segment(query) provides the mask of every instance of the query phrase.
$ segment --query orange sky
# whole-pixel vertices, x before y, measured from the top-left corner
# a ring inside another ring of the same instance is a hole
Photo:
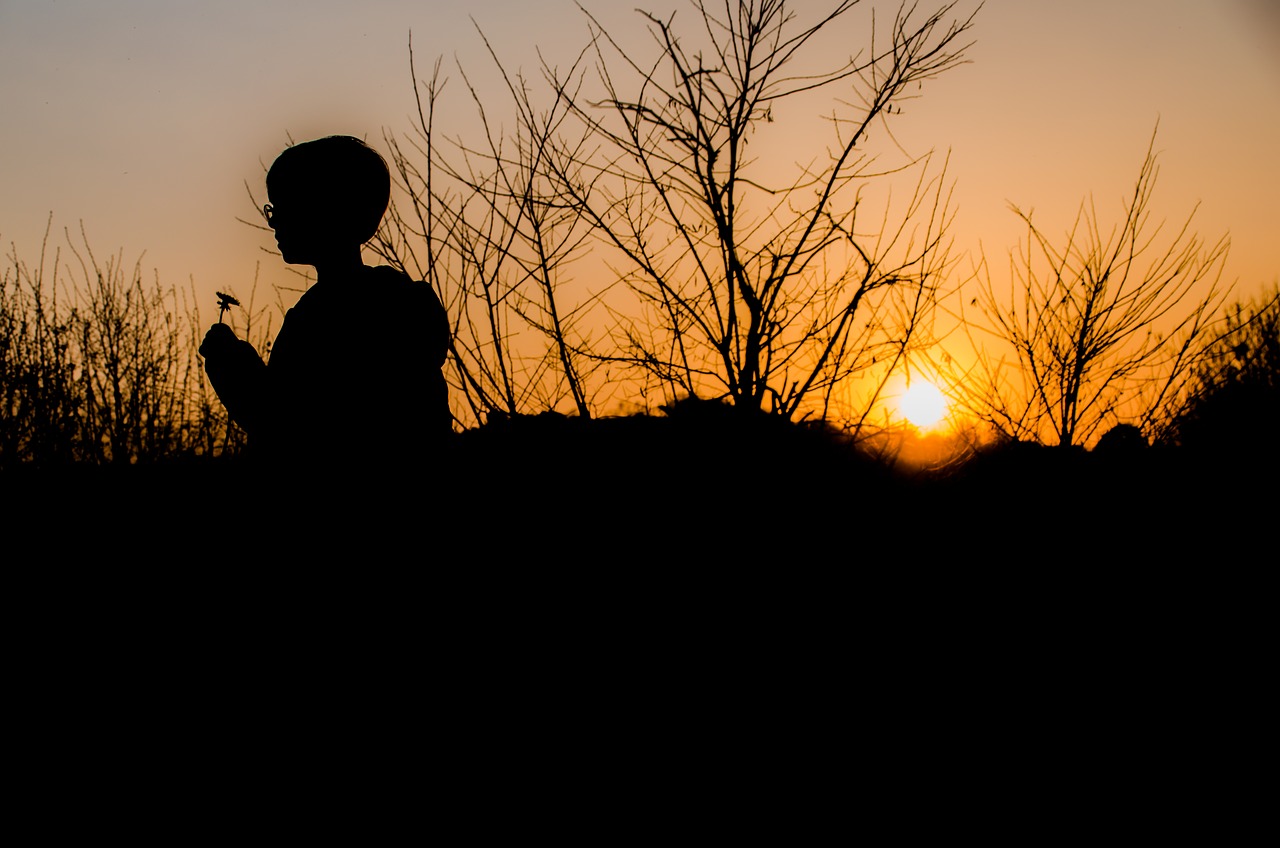
[[[570,0],[471,0],[466,4],[371,0],[363,2],[248,0],[0,0],[0,112],[6,121],[0,155],[0,242],[34,264],[48,215],[53,212],[55,233],[84,224],[93,250],[105,255],[121,251],[130,268],[142,253],[148,280],[155,268],[165,285],[193,286],[212,318],[215,289],[247,292],[261,261],[260,289],[295,283],[262,234],[236,221],[254,214],[243,183],[261,195],[262,170],[287,142],[335,132],[366,137],[383,151],[382,130],[408,131],[413,106],[406,47],[410,28],[420,69],[440,55],[482,72],[488,59],[467,14],[472,15],[511,66],[536,71],[535,45],[555,61],[567,63],[585,40],[583,17]],[[1158,118],[1161,174],[1155,200],[1156,215],[1178,222],[1200,201],[1194,229],[1211,242],[1228,231],[1233,244],[1227,274],[1247,294],[1280,277],[1280,10],[1272,0],[988,0],[977,19],[969,63],[927,87],[895,131],[912,152],[950,148],[958,209],[957,249],[1001,258],[1022,233],[1007,204],[1033,207],[1049,231],[1065,225],[1085,194],[1092,191],[1102,210],[1116,209],[1133,181]],[[583,2],[624,33],[640,32],[635,2]],[[685,3],[666,0],[645,6],[656,11],[687,8]],[[830,6],[811,0],[794,4],[801,14]]]

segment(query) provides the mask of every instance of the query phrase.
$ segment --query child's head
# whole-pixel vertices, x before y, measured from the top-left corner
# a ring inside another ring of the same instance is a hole
[[[390,174],[384,159],[373,149],[357,138],[346,136],[330,136],[289,146],[276,159],[265,177],[274,217],[294,216],[309,229],[343,242],[362,244],[374,236],[388,204],[390,193]]]

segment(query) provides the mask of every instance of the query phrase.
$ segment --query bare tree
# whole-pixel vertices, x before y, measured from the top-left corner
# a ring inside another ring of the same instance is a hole
[[[417,265],[432,278],[455,319],[455,381],[477,409],[517,408],[537,378],[549,373],[580,415],[590,412],[588,376],[599,386],[624,374],[641,393],[654,388],[667,403],[685,395],[730,398],[736,406],[786,416],[847,414],[852,380],[870,369],[885,375],[916,340],[950,261],[945,238],[951,215],[944,168],[929,154],[887,162],[869,152],[868,132],[894,119],[929,79],[961,63],[973,17],[953,19],[954,2],[925,15],[914,2],[902,6],[886,27],[871,10],[862,31],[853,13],[861,0],[839,0],[825,13],[803,23],[787,0],[727,0],[720,6],[694,0],[688,30],[678,32],[677,19],[641,12],[653,41],[652,57],[642,61],[585,9],[590,43],[566,71],[542,63],[552,105],[536,110],[527,80],[502,71],[519,115],[514,133],[495,131],[468,83],[487,135],[484,145],[442,144],[431,129],[439,72],[429,85],[413,151],[389,139],[409,204],[396,210],[382,248],[392,260],[411,264],[410,251],[423,248]],[[764,150],[788,130],[824,113],[828,136],[808,152]],[[542,368],[518,379],[512,328],[518,325],[546,341],[533,358]],[[590,290],[568,298],[565,285],[571,265],[588,256],[601,269]],[[609,335],[587,336],[587,310],[608,316]],[[851,57],[844,45],[863,34],[869,47]],[[829,64],[823,58],[834,43],[846,57]],[[906,183],[905,199],[889,189]]]
[[[1087,445],[1105,426],[1128,422],[1148,431],[1169,400],[1179,393],[1214,325],[1214,319],[1231,287],[1221,283],[1229,242],[1226,236],[1210,245],[1190,231],[1194,209],[1178,229],[1166,235],[1163,222],[1152,225],[1152,199],[1158,173],[1154,131],[1133,190],[1124,203],[1120,222],[1107,230],[1091,197],[1082,203],[1062,242],[1057,242],[1033,222],[1031,212],[1012,207],[1027,228],[1027,242],[1011,252],[1008,286],[995,282],[984,260],[977,276],[977,294],[969,302],[980,312],[977,320],[966,321],[979,354],[971,372],[948,379],[965,407],[1006,437],[1065,445]]]
[[[567,405],[582,418],[592,416],[595,390],[588,382],[599,365],[580,352],[591,340],[577,334],[577,324],[589,302],[563,307],[561,292],[570,280],[574,264],[587,251],[591,229],[580,208],[565,199],[545,175],[550,172],[578,173],[580,166],[548,163],[551,157],[568,155],[559,132],[568,113],[563,101],[544,114],[535,109],[525,79],[509,74],[491,48],[489,52],[507,87],[516,113],[516,128],[509,138],[491,124],[479,94],[462,73],[485,136],[482,145],[439,141],[434,126],[436,106],[445,83],[437,61],[432,77],[420,87],[409,49],[419,122],[405,141],[388,132],[386,137],[400,189],[373,247],[392,264],[431,283],[443,300],[452,322],[451,382],[457,418],[475,423],[491,416],[540,412]]]
[[[591,16],[596,70],[605,94],[594,101],[574,96],[564,78],[550,77],[601,146],[589,165],[596,177],[579,185],[566,173],[557,173],[561,190],[585,210],[600,237],[615,250],[617,272],[635,298],[626,311],[616,310],[615,360],[641,368],[670,398],[687,393],[731,398],[736,406],[791,417],[803,412],[828,417],[838,392],[866,368],[902,357],[949,262],[944,238],[949,220],[943,173],[930,172],[930,155],[887,165],[868,152],[868,131],[916,96],[923,82],[960,63],[972,19],[950,20],[954,3],[922,16],[916,4],[903,5],[884,32],[871,12],[868,49],[828,67],[814,60],[822,37],[842,38],[858,0],[843,0],[814,20],[802,23],[784,0],[730,0],[717,7],[697,0],[689,35],[677,32],[676,19],[644,15],[656,45],[656,58],[642,65]],[[770,125],[804,123],[799,111],[817,98],[829,112],[826,149],[789,167],[780,158],[754,155]],[[873,202],[866,186],[875,178],[911,171],[907,201],[899,208]]]

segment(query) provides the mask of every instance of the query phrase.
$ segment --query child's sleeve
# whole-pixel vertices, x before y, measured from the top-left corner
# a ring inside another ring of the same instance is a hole
[[[232,343],[227,343],[205,353],[205,368],[212,386],[233,420],[252,435],[256,432],[263,417],[263,408],[266,395],[267,367],[253,346],[247,341],[237,339]]]

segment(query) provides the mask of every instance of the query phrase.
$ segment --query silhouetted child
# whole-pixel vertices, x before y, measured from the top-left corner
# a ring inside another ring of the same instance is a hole
[[[450,340],[446,313],[431,287],[388,266],[365,266],[360,249],[375,233],[390,201],[390,174],[383,158],[356,137],[332,136],[287,147],[270,167],[266,179],[269,204],[263,209],[286,263],[315,266],[315,281],[286,314],[266,363],[249,342],[238,339],[230,327],[220,322],[209,329],[200,348],[211,384],[233,419],[249,433],[249,453],[264,459],[269,469],[289,475],[280,482],[328,481],[341,486],[354,480],[419,471],[436,456],[452,425],[442,368]]]

